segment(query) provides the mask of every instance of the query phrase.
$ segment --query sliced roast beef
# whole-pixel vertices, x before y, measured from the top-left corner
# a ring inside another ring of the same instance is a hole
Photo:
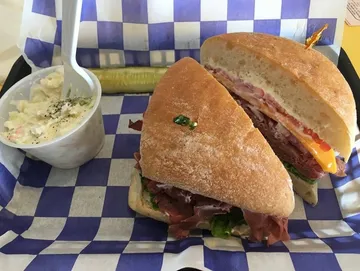
[[[243,99],[235,95],[234,94],[234,99],[241,105],[254,124],[255,127],[258,128],[270,145],[280,160],[291,164],[304,176],[311,179],[316,179],[320,178],[326,174],[312,155],[301,143],[294,135],[283,126],[263,113]],[[337,158],[336,160],[338,169],[336,175],[340,176],[344,176],[345,172],[345,164],[341,159]]]
[[[170,225],[168,230],[169,234],[177,239],[183,239],[188,237],[191,229],[195,229],[196,224],[194,224],[194,227],[190,229],[189,228],[189,227],[185,229],[182,224],[172,224]]]
[[[155,195],[153,200],[158,206],[161,211],[169,216],[169,217],[171,224],[175,224],[179,223],[187,218],[192,216],[193,214],[193,206],[190,205],[183,202],[177,201],[173,199],[169,196],[163,192],[159,192],[159,193]]]
[[[279,218],[267,215],[255,213],[245,210],[244,213],[244,217],[251,229],[251,234],[250,239],[253,241],[263,241],[264,237],[268,237],[268,245],[273,244],[279,240],[286,241],[291,239],[288,233],[288,218]]]
[[[142,182],[145,187],[151,194],[154,203],[156,203],[160,211],[168,215],[170,222],[169,229],[169,233],[179,239],[188,237],[192,229],[201,228],[209,228],[212,218],[217,215],[226,214],[231,212],[236,208],[226,203],[209,198],[180,189],[167,184],[159,183],[142,177]],[[259,241],[268,236],[268,244],[281,240],[288,240],[289,238],[286,229],[287,218],[276,218],[269,216],[252,213],[248,212],[249,226],[254,233],[253,240]],[[139,159],[139,153],[134,156]]]
[[[230,212],[231,206],[225,203],[217,202],[217,206],[211,205],[194,206],[194,214],[186,219],[177,224],[173,224],[169,226],[169,232],[173,235],[178,239],[185,238],[190,234],[190,230],[198,228],[204,228],[205,224],[209,229],[211,219],[216,215],[225,214]]]
[[[154,181],[150,180],[146,179],[148,178],[143,178],[143,183],[147,188],[150,193],[155,194],[156,194],[163,190],[159,187],[158,188],[158,183]]]
[[[289,132],[286,128],[279,123],[264,114],[246,101],[237,96],[233,96],[238,103],[243,108],[254,124],[255,127],[258,128],[281,161],[287,162],[294,166],[298,171],[306,177],[313,179],[321,178],[325,173],[310,152],[306,150],[296,137]]]
[[[167,195],[180,202],[183,202],[187,204],[194,204],[194,198],[192,193],[175,187],[162,184],[157,185],[161,187],[162,187]]]

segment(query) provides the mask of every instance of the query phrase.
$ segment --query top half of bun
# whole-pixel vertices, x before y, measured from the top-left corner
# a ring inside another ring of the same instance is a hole
[[[170,184],[193,193],[216,199],[238,207],[255,212],[286,217],[291,213],[294,207],[294,199],[291,180],[287,172],[266,141],[259,131],[253,127],[251,120],[232,98],[225,88],[195,60],[188,58],[184,58],[172,66],[161,79],[156,88],[144,116],[140,147],[141,158],[140,164],[143,176],[155,181]],[[198,123],[197,127],[191,131],[189,127],[176,124],[172,120],[179,115],[183,115]]]
[[[305,49],[303,45],[291,40],[271,35],[256,33],[232,33],[212,37],[205,41],[201,48],[201,64],[206,64],[214,68],[221,68],[233,76],[262,89],[269,94],[292,116],[317,133],[319,137],[337,151],[347,160],[350,155],[355,140],[356,126],[356,113],[354,99],[350,88],[346,81],[335,65],[327,58],[319,52],[313,49]]]

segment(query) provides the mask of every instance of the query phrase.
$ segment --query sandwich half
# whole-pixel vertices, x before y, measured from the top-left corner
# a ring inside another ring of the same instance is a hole
[[[294,197],[291,178],[262,135],[253,125],[250,119],[222,85],[196,61],[190,58],[185,58],[172,65],[157,85],[144,116],[141,131],[140,151],[134,155],[138,163],[132,177],[129,193],[129,206],[138,213],[170,224],[169,232],[177,238],[187,237],[192,229],[210,229],[213,235],[222,237],[230,235],[250,236],[252,240],[260,241],[266,239],[269,245],[279,240],[289,240],[287,229],[288,217],[294,209]]]
[[[335,65],[318,51],[311,49],[305,49],[303,45],[291,40],[271,35],[256,33],[233,33],[212,37],[206,40],[201,48],[201,62],[210,73],[222,84],[226,87],[236,101],[245,111],[269,143],[276,154],[284,164],[293,180],[295,191],[308,202],[314,205],[318,202],[317,191],[317,180],[328,173],[340,176],[345,176],[345,163],[349,158],[355,140],[356,126],[356,115],[355,104],[351,89]]]

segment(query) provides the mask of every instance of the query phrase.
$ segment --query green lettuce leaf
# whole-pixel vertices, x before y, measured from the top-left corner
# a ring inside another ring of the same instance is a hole
[[[313,184],[314,184],[318,181],[315,179],[311,179],[306,177],[299,172],[295,167],[290,164],[286,162],[283,162],[284,167],[290,172],[296,176],[300,178],[304,181],[312,185]]]
[[[217,215],[213,217],[211,223],[211,234],[215,237],[223,238],[227,238],[231,235],[231,231],[232,227],[230,227],[230,221],[228,216],[226,215]]]
[[[159,206],[157,204],[154,200],[155,195],[149,191],[145,185],[144,184],[144,180],[145,178],[140,174],[139,173],[141,180],[141,182],[143,186],[144,191],[145,191],[149,194],[150,198],[150,201],[153,209],[155,210],[159,210]]]
[[[154,201],[154,197],[155,197],[151,192],[150,194],[150,201],[152,205],[152,208],[155,210],[159,210],[159,208],[158,204]]]
[[[231,234],[233,227],[237,225],[246,224],[246,222],[243,216],[241,209],[236,208],[232,208],[232,210],[230,213],[221,215],[216,215],[212,218],[211,223],[211,232],[214,237],[224,238],[228,238]]]

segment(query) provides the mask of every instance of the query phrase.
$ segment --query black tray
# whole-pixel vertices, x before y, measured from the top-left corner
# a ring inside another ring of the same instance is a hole
[[[338,68],[345,78],[349,84],[352,90],[356,104],[357,114],[357,123],[360,128],[360,80],[350,60],[345,51],[341,48],[338,64]],[[8,89],[18,81],[31,73],[31,69],[22,56],[17,59],[17,60],[14,64],[7,78],[4,83],[3,87],[0,93],[0,99]]]

